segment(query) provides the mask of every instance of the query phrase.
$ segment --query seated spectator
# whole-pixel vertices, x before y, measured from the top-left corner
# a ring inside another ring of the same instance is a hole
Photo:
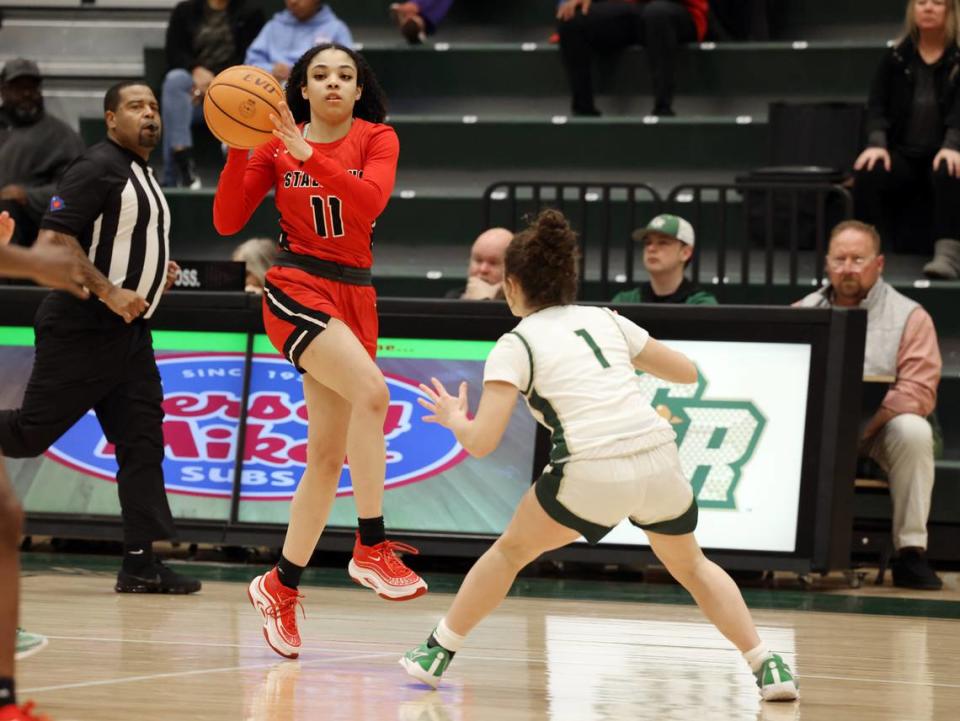
[[[513,239],[513,233],[505,228],[496,227],[486,230],[477,237],[472,245],[468,270],[468,280],[465,288],[455,289],[446,294],[446,298],[457,298],[467,300],[504,300],[503,282],[504,272],[504,258],[507,247]]]
[[[16,223],[12,241],[20,245],[31,246],[37,236],[39,221],[50,204],[57,184],[64,170],[84,149],[84,143],[76,132],[62,121],[46,113],[41,89],[42,79],[38,66],[30,60],[19,58],[7,61],[0,75],[0,196],[0,211],[7,211]]]
[[[237,246],[232,255],[232,260],[246,263],[246,270],[245,291],[249,293],[263,294],[265,274],[273,264],[278,252],[278,245],[276,241],[268,238],[252,238]]]
[[[879,233],[874,227],[857,221],[845,221],[832,229],[826,262],[829,285],[807,296],[794,305],[801,307],[858,307],[867,310],[867,333],[863,374],[896,378],[862,435],[859,452],[875,460],[888,475],[893,508],[893,541],[897,554],[892,564],[894,586],[935,590],[943,584],[926,559],[927,527],[934,477],[934,444],[932,427],[927,418],[935,410],[942,365],[935,327],[929,314],[916,302],[902,295],[881,278],[884,265]]]
[[[717,305],[717,299],[712,294],[686,278],[684,272],[692,257],[695,249],[695,233],[690,223],[676,215],[662,214],[653,218],[646,227],[634,232],[633,240],[643,244],[643,262],[651,281],[643,283],[637,288],[617,293],[611,301],[618,303],[673,303]]]
[[[887,227],[885,213],[905,206],[902,197],[911,195],[918,186],[934,199],[935,258],[924,266],[924,273],[931,278],[956,279],[960,276],[960,105],[960,49],[958,45],[958,5],[956,0],[908,0],[904,36],[896,45],[885,52],[871,87],[868,108],[868,145],[855,162],[854,198],[857,219],[881,227]]]
[[[162,87],[162,106],[164,186],[177,186],[177,172],[180,185],[195,189],[201,186],[193,158],[191,126],[201,121],[203,96],[216,74],[228,67],[242,63],[247,49],[264,25],[263,12],[258,8],[247,8],[244,0],[183,0],[174,9],[167,28],[165,49],[168,69]]]
[[[426,36],[435,33],[438,25],[446,15],[453,4],[453,0],[418,0],[414,2],[399,2],[390,4],[390,15],[400,30],[402,36],[412,45],[425,43]]]
[[[350,48],[354,43],[349,29],[322,0],[285,0],[286,10],[277,13],[268,21],[247,51],[245,63],[257,66],[271,73],[281,82],[286,81],[295,62],[310,48],[320,44],[334,43]]]
[[[673,104],[676,59],[680,44],[702,41],[707,33],[708,0],[643,0],[639,2],[624,2],[620,0],[564,0],[557,9],[561,55],[572,93],[572,113],[581,116],[599,116],[600,112],[595,108],[592,74],[593,59],[595,55],[616,53],[631,45],[639,44],[645,48],[652,75],[654,97],[653,116],[674,116]]]

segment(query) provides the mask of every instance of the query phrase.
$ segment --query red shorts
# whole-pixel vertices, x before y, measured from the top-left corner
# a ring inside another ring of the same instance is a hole
[[[315,276],[299,269],[274,266],[266,274],[263,302],[263,316],[266,332],[275,348],[294,365],[299,372],[304,372],[299,363],[300,356],[314,338],[325,329],[330,318],[336,318],[349,327],[371,357],[375,358],[377,349],[378,321],[375,289],[371,286],[354,285]]]

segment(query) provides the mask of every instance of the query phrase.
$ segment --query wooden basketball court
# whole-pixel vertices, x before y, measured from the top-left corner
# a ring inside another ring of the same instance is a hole
[[[390,604],[361,589],[305,586],[304,651],[298,661],[284,661],[265,646],[242,581],[207,581],[198,597],[122,596],[112,592],[112,573],[69,568],[29,572],[23,580],[23,626],[51,637],[49,648],[19,664],[20,696],[33,699],[56,721],[296,721],[338,719],[354,721],[461,721],[701,719],[912,720],[955,719],[960,703],[960,622],[956,576],[948,579],[950,591],[910,600],[881,587],[854,592],[767,592],[765,605],[797,605],[794,599],[808,597],[807,607],[850,609],[856,613],[765,609],[754,611],[763,638],[792,664],[802,683],[799,704],[761,704],[752,677],[733,648],[669,587],[645,592],[644,599],[662,597],[667,603],[512,597],[473,635],[436,693],[411,681],[397,664],[398,655],[427,635],[452,599],[448,593],[433,593],[407,604]],[[563,582],[556,581],[553,595],[564,594]],[[603,581],[592,582],[601,597]]]

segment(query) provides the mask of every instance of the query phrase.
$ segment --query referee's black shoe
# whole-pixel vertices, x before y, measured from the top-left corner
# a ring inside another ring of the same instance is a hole
[[[115,591],[119,593],[150,593],[191,594],[201,590],[201,582],[196,579],[177,573],[158,560],[154,560],[151,566],[136,574],[128,572],[122,569],[118,573]]]

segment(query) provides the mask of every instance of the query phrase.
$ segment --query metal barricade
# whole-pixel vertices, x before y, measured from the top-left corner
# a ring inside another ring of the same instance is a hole
[[[820,286],[824,276],[823,260],[828,244],[829,226],[853,217],[853,200],[848,190],[842,186],[828,183],[808,183],[758,180],[732,183],[684,184],[675,187],[668,196],[667,205],[672,211],[687,218],[693,225],[698,236],[698,252],[694,253],[691,270],[692,279],[699,283],[705,254],[709,252],[714,258],[713,284],[731,284],[731,275],[739,264],[737,282],[742,285],[753,284],[774,285],[781,277],[777,261],[785,261],[787,283],[792,286],[803,285],[805,280]],[[712,203],[714,222],[708,224],[704,207]],[[730,223],[735,205],[739,213],[742,223]],[[755,269],[751,262],[758,254],[762,259],[761,269]],[[742,226],[738,237],[730,237],[736,225]],[[801,277],[801,261],[809,275],[807,279]],[[804,231],[813,238],[800,238]]]
[[[601,292],[606,296],[610,289],[611,250],[622,251],[627,283],[633,281],[634,247],[630,233],[662,210],[663,200],[652,186],[644,183],[537,181],[504,181],[494,183],[485,190],[483,198],[484,229],[499,225],[518,231],[542,210],[551,207],[563,212],[579,235],[582,257],[580,268],[581,281],[585,277],[588,264],[598,267]]]

